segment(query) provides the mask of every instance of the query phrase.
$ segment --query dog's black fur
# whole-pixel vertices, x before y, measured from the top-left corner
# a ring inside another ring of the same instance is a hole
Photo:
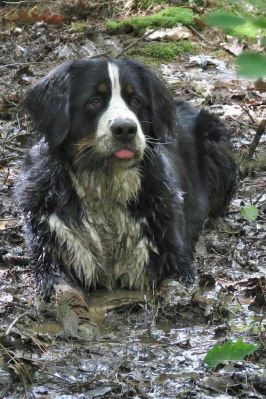
[[[169,276],[177,277],[186,282],[194,281],[193,253],[196,241],[206,218],[223,214],[232,195],[236,174],[236,167],[232,154],[227,130],[222,122],[206,110],[198,111],[185,102],[174,102],[172,95],[158,78],[140,63],[124,60],[112,60],[119,69],[121,83],[132,80],[141,102],[140,108],[136,101],[125,100],[138,119],[145,136],[151,138],[142,158],[136,159],[141,173],[141,186],[136,200],[129,200],[126,205],[126,211],[141,225],[141,236],[146,238],[158,250],[150,251],[148,264],[146,265],[148,285],[157,284]],[[77,276],[73,270],[66,267],[58,249],[58,237],[50,229],[46,219],[55,212],[67,227],[77,229],[81,228],[84,212],[84,207],[70,176],[70,170],[76,176],[86,171],[108,168],[108,161],[112,162],[111,158],[90,152],[76,164],[73,150],[75,144],[85,137],[93,134],[97,125],[97,116],[91,110],[83,111],[83,101],[91,96],[95,82],[107,81],[107,60],[80,60],[66,63],[58,67],[29,90],[25,102],[26,108],[33,118],[40,135],[40,142],[30,150],[16,188],[16,197],[25,217],[26,234],[32,253],[38,287],[46,299],[50,296],[56,283],[65,278],[86,291],[82,276]],[[109,87],[107,83],[106,99],[104,104],[108,104]],[[104,105],[101,111],[102,114],[108,105]],[[184,202],[180,197],[183,192]]]

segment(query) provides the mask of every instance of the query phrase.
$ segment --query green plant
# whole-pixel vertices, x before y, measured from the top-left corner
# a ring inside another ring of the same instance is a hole
[[[210,14],[207,18],[209,25],[221,27],[231,34],[234,34],[239,37],[243,37],[256,38],[260,36],[262,37],[262,44],[266,47],[266,25],[265,2],[262,0],[249,0],[246,2],[253,6],[254,10],[253,16],[246,13],[242,16],[227,13],[217,12]],[[255,52],[240,55],[237,60],[238,71],[240,75],[249,77],[260,78],[266,76],[266,56]]]
[[[257,348],[257,346],[251,343],[244,343],[243,338],[239,338],[239,340],[234,343],[229,339],[225,344],[221,345],[217,344],[212,347],[208,352],[204,359],[204,363],[205,362],[209,368],[215,368],[217,365],[226,361],[240,361],[244,359],[244,357],[254,352]]]
[[[254,221],[257,219],[259,212],[256,206],[252,205],[246,205],[240,210],[239,215],[239,216],[245,219],[250,221]]]

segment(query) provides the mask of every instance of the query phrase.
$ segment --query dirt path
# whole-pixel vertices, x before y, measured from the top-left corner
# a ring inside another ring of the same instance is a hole
[[[266,185],[265,162],[266,136],[262,136],[254,157],[260,161],[244,167],[237,191],[228,213],[223,221],[207,224],[199,243],[196,257],[199,273],[199,283],[187,290],[175,281],[168,281],[156,298],[148,298],[139,293],[131,294],[127,292],[101,293],[92,298],[95,311],[104,320],[99,338],[92,342],[70,339],[63,335],[52,308],[36,307],[35,291],[23,238],[20,212],[14,206],[11,194],[21,159],[33,138],[28,119],[19,108],[24,92],[33,80],[43,75],[55,65],[67,59],[81,58],[102,54],[113,54],[122,50],[125,38],[105,35],[95,28],[82,33],[73,31],[68,25],[48,25],[41,22],[30,26],[6,26],[1,33],[0,58],[1,125],[0,142],[0,344],[0,398],[15,398],[138,398],[266,398],[266,392],[265,274],[266,268],[265,246],[266,230]],[[247,151],[265,111],[266,95],[254,87],[254,82],[236,78],[229,61],[210,56],[194,57],[184,54],[173,62],[158,64],[157,70],[165,80],[175,96],[187,98],[196,106],[207,106],[226,120],[232,134],[233,145],[239,159]],[[260,345],[260,349],[246,361],[222,366],[214,371],[208,371],[203,361],[207,352],[215,343],[230,339],[235,340],[240,337]],[[257,221],[248,221],[238,215],[241,207],[252,203],[259,209]]]

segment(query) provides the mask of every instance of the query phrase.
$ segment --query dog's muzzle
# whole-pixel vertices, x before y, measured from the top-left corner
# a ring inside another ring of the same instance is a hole
[[[137,125],[133,119],[127,118],[117,118],[110,123],[110,128],[113,138],[118,146],[122,147],[114,153],[114,156],[119,159],[127,160],[135,157],[135,152],[132,146],[132,144],[134,148],[134,141],[136,137],[137,133]]]

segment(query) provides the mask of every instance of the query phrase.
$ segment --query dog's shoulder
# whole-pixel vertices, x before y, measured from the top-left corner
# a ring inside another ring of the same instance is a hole
[[[80,213],[80,205],[78,197],[74,189],[66,164],[62,163],[56,156],[53,156],[47,143],[42,139],[30,148],[24,161],[24,165],[16,184],[14,192],[15,201],[20,206],[24,213],[28,212],[35,214],[35,218],[41,217],[53,213],[55,210],[61,215],[62,219],[71,220],[69,219],[77,220],[77,214]]]

